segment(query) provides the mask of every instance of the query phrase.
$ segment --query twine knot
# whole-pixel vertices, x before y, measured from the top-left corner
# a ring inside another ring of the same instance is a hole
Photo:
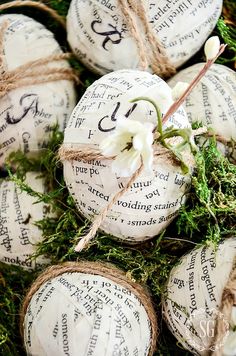
[[[128,27],[133,37],[136,42],[140,59],[140,65],[143,70],[147,70],[149,65],[155,74],[159,75],[163,77],[167,78],[171,76],[177,72],[174,66],[170,61],[167,55],[163,46],[155,34],[149,22],[147,13],[142,1],[132,0],[119,0],[119,4],[124,17]],[[143,30],[145,35],[145,38],[141,35],[142,31],[140,30],[140,22]],[[137,23],[137,17],[141,21]]]

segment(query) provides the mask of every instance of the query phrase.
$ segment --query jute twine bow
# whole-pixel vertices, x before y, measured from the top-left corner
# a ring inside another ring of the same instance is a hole
[[[47,269],[38,277],[29,290],[24,300],[20,316],[21,316],[20,327],[21,325],[21,334],[24,339],[24,320],[28,307],[30,303],[31,299],[43,284],[50,280],[59,276],[64,273],[80,273],[96,275],[102,276],[107,278],[127,289],[137,297],[145,309],[147,314],[150,321],[151,331],[151,340],[150,347],[148,355],[152,356],[154,352],[156,347],[157,335],[158,330],[157,325],[156,315],[150,296],[142,286],[130,280],[126,277],[125,273],[111,265],[107,263],[91,262],[84,261],[82,262],[69,262],[59,265],[52,266]],[[79,335],[78,336],[78,344],[79,342]]]
[[[69,59],[72,55],[68,53],[53,54],[49,56],[36,60],[30,61],[25,64],[19,66],[13,70],[7,70],[7,64],[3,61],[5,60],[4,49],[4,36],[7,29],[9,25],[9,21],[5,21],[0,28],[0,71],[1,75],[0,80],[0,98],[4,96],[14,89],[21,87],[55,81],[62,80],[68,80],[78,82],[78,78],[72,68],[51,67],[47,67],[47,64],[64,60]]]
[[[226,334],[228,330],[229,324],[231,320],[231,315],[233,306],[236,305],[236,256],[235,256],[232,269],[229,278],[225,287],[223,291],[221,300],[221,304],[219,308],[219,313],[216,322],[213,341],[211,345],[213,349],[213,347],[217,350],[211,352],[211,356],[222,356],[223,352],[223,347],[222,340]],[[223,315],[225,317],[222,317],[222,313]],[[236,338],[236,333],[235,336]]]
[[[149,65],[150,65],[154,73],[166,78],[172,76],[176,71],[175,67],[172,65],[169,59],[166,54],[163,46],[155,34],[149,22],[147,13],[142,1],[134,0],[119,0],[119,4],[126,22],[128,28],[136,42],[140,59],[140,65],[143,70],[147,70]],[[140,23],[137,22],[137,18],[139,19],[142,25],[145,36],[144,40],[141,34]]]

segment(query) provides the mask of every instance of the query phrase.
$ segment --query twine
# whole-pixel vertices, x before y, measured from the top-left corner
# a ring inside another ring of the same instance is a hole
[[[139,176],[141,173],[143,169],[143,164],[142,162],[140,166],[131,177],[125,187],[116,193],[110,201],[108,205],[104,208],[102,210],[97,216],[92,224],[88,234],[86,235],[80,240],[75,248],[75,252],[79,252],[82,250],[87,246],[89,242],[96,234],[101,224],[104,220],[108,213],[108,212],[118,199],[124,195],[130,188],[135,181]]]
[[[102,150],[97,149],[93,149],[84,145],[86,147],[71,149],[73,148],[68,148],[67,144],[63,144],[59,149],[58,154],[60,160],[72,161],[75,160],[80,160],[86,163],[93,160],[113,160],[117,157],[113,156],[104,156],[101,151]],[[158,157],[158,158],[163,157],[167,158],[169,162],[173,164],[176,160],[171,152],[166,148],[160,144],[159,143],[155,143],[154,147],[154,159]],[[193,129],[194,135],[199,135],[203,133],[205,133],[206,129],[201,127],[200,129],[194,130]]]
[[[75,249],[76,251],[80,251],[87,246],[89,241],[94,237],[97,231],[112,205],[124,194],[127,192],[134,181],[140,174],[142,171],[143,165],[142,163],[138,170],[133,174],[125,187],[119,192],[115,194],[108,206],[103,209],[100,214],[96,217],[88,234],[80,240]],[[186,98],[212,65],[219,56],[225,49],[226,45],[221,45],[217,54],[213,59],[208,60],[204,66],[198,74],[193,80],[185,91],[176,102],[173,103],[162,119],[162,123],[165,123],[169,118],[172,115],[177,111]],[[76,160],[81,159],[87,162],[93,159],[104,159],[105,157],[101,155],[101,152],[96,150],[91,150],[85,147],[83,150],[79,149],[72,150],[65,144],[61,146],[59,152],[59,156],[61,160]],[[178,160],[169,149],[164,147],[160,143],[154,144],[154,157],[165,157],[165,163],[171,162],[172,164]],[[189,165],[194,165],[192,157],[187,151],[184,158]],[[193,136],[201,135],[207,131],[205,127],[193,131]],[[109,157],[105,159],[113,159],[116,157]]]
[[[164,116],[162,120],[164,124],[178,109],[183,103],[188,96],[196,86],[212,65],[216,60],[224,51],[227,45],[222,44],[221,46],[220,44],[219,50],[216,56],[212,59],[208,60],[200,71],[190,84],[182,96],[172,105],[171,105],[169,109]]]
[[[144,168],[142,160],[141,165],[134,173],[123,188],[116,193],[109,202],[101,211],[96,217],[93,222],[87,234],[81,238],[75,248],[75,252],[79,252],[87,247],[91,239],[93,239],[102,223],[106,217],[109,211],[119,198],[121,198],[124,194],[128,192],[132,185],[140,175]],[[70,161],[77,160],[81,160],[85,162],[98,159],[99,160],[112,160],[116,157],[106,157],[102,154],[100,150],[86,148],[82,149],[67,149],[66,145],[62,145],[59,150],[58,153],[60,160],[65,160]],[[167,163],[178,165],[177,160],[169,150],[158,143],[154,145],[154,158],[164,158]],[[186,154],[187,158],[191,163],[190,154]]]
[[[72,55],[68,53],[53,54],[44,58],[41,58],[37,60],[30,61],[25,64],[19,66],[13,70],[8,70],[4,62],[4,35],[6,30],[9,24],[6,20],[0,28],[0,71],[1,75],[0,80],[0,99],[11,91],[20,87],[44,83],[61,80],[68,80],[78,82],[78,78],[74,72],[73,68],[59,68],[57,67],[47,68],[47,64],[64,60],[69,59]]]
[[[34,7],[39,10],[47,12],[51,16],[65,28],[66,28],[66,23],[64,19],[54,10],[46,5],[40,2],[30,1],[26,0],[22,1],[18,0],[20,1],[11,1],[11,2],[0,5],[0,11],[17,7]]]
[[[144,6],[142,1],[132,0],[119,0],[119,4],[124,17],[128,27],[137,45],[138,51],[140,58],[140,65],[143,70],[147,70],[149,63],[155,75],[156,74],[167,78],[176,73],[176,69],[171,63],[165,52],[164,47],[155,35],[153,30],[149,23],[147,14]],[[145,36],[145,40],[142,38],[139,26],[141,25],[137,23],[137,17],[141,22],[144,32]]]
[[[144,289],[142,286],[130,280],[126,277],[125,273],[111,265],[107,263],[91,262],[84,261],[82,262],[67,262],[63,264],[59,265],[52,266],[45,270],[35,281],[29,290],[24,300],[20,316],[20,326],[22,338],[24,338],[24,319],[31,299],[42,285],[48,281],[59,276],[64,273],[80,273],[98,275],[105,277],[122,286],[130,291],[139,299],[145,310],[149,318],[151,327],[151,343],[148,355],[151,356],[154,352],[156,347],[157,335],[157,323],[155,311],[150,297],[148,293]]]
[[[216,320],[216,324],[214,332],[214,338],[211,346],[217,347],[221,345],[218,349],[212,352],[210,356],[221,356],[223,353],[223,349],[222,340],[226,334],[228,330],[228,326],[227,322],[230,323],[231,318],[232,308],[236,303],[236,256],[235,256],[232,269],[229,278],[225,287],[222,294],[221,304],[219,308],[219,313],[223,314],[224,318],[218,316]]]
[[[94,220],[88,233],[80,239],[78,243],[75,248],[75,251],[79,252],[88,246],[90,241],[95,235],[102,223],[106,217],[109,211],[119,198],[120,198],[129,190],[132,185],[142,172],[144,167],[141,159],[141,165],[134,173],[130,178],[126,185],[119,191],[113,196],[108,205],[104,207]],[[83,149],[78,148],[74,149],[70,149],[65,143],[59,149],[58,154],[60,161],[67,161],[80,160],[86,163],[93,160],[114,160],[116,157],[113,156],[109,157],[104,156],[99,149],[92,149],[88,147],[83,147]],[[158,160],[163,158],[165,162],[174,165],[178,165],[180,164],[178,160],[170,150],[159,143],[153,143],[154,155],[154,160],[158,158]],[[184,152],[184,159],[189,165],[194,166],[194,160],[190,152]],[[193,131],[194,136],[200,135],[206,132],[206,128],[204,127]]]

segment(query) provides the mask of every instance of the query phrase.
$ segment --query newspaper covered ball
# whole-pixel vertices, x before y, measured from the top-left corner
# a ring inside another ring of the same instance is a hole
[[[219,310],[223,291],[235,262],[236,250],[236,238],[232,237],[219,244],[219,247],[215,251],[214,246],[210,247],[203,246],[193,250],[188,254],[182,257],[179,264],[171,271],[167,287],[167,293],[163,301],[163,311],[164,317],[170,329],[181,344],[195,355],[208,355],[210,351],[214,351],[212,344],[215,333],[216,319],[221,318],[227,330],[229,326],[229,320]],[[222,338],[219,340],[218,344],[214,345],[215,349],[219,347],[224,347],[224,351],[222,355],[233,356],[236,352],[227,354],[228,344],[228,332],[222,334]]]
[[[119,282],[109,277],[109,269],[104,277],[104,268],[101,276],[99,271],[93,271],[93,263],[89,262],[85,272],[66,272],[54,277],[59,267],[51,270],[52,276],[40,286],[38,290],[31,295],[24,317],[24,343],[28,355],[68,355],[72,356],[101,355],[134,355],[143,356],[152,355],[151,347],[153,332],[148,313],[142,302],[129,286],[125,287]],[[150,298],[146,296],[147,301]]]
[[[120,69],[139,69],[140,55],[137,44],[128,26],[126,17],[121,10],[122,5],[120,0],[93,0],[89,1],[79,0],[72,0],[67,17],[67,24],[68,40],[74,52],[83,63],[93,70],[101,74]],[[222,5],[222,0],[186,0],[168,1],[164,0],[154,1],[144,0],[142,3],[146,11],[146,16],[155,36],[159,39],[166,51],[166,53],[172,64],[177,67],[185,62],[198,51],[214,28],[221,13]],[[145,42],[145,31],[139,18],[130,9],[133,20],[137,22],[138,36],[139,34]],[[145,15],[143,11],[141,15]]]
[[[227,139],[236,139],[236,109],[235,105],[236,99],[236,73],[228,67],[218,64],[213,64],[205,75],[189,95],[183,105],[190,121],[190,122],[199,121],[208,127],[211,127],[215,133],[220,135]],[[195,76],[197,75],[204,64],[200,63],[192,66],[181,71],[172,78],[168,83],[171,87],[175,86],[177,82],[186,82],[190,83]]]
[[[9,92],[0,98],[0,165],[2,165],[10,152],[20,149],[25,153],[36,153],[42,148],[46,146],[52,126],[58,123],[60,130],[63,130],[75,104],[75,91],[73,83],[67,80],[52,81],[46,83],[22,86]],[[46,29],[43,25],[30,18],[20,14],[0,15],[0,27],[6,22],[9,24],[3,34],[3,40],[1,56],[3,65],[2,70],[13,71],[28,62],[45,58],[51,55],[60,54],[62,52],[52,33]],[[54,67],[61,68],[69,68],[69,64],[64,60],[58,61],[43,65],[43,70]],[[40,78],[41,68],[36,79]]]
[[[147,72],[132,70],[121,70],[106,75],[95,82],[89,87],[75,108],[66,127],[63,146],[69,149],[82,149],[85,153],[89,149],[98,148],[102,140],[114,132],[117,120],[122,117],[128,120],[134,120],[144,123],[153,123],[154,128],[158,122],[153,105],[143,100],[132,104],[131,100],[140,96],[147,97],[155,101],[162,113],[166,112],[172,103],[171,90],[167,84],[157,76]],[[165,156],[161,156],[154,161],[150,174],[144,170],[132,185],[128,192],[121,196],[109,211],[100,228],[107,233],[131,242],[143,241],[154,236],[164,229],[174,218],[177,214],[179,209],[186,199],[185,194],[190,184],[190,174],[183,175],[179,165],[167,160]],[[108,203],[115,193],[125,187],[130,178],[118,177],[111,169],[111,160],[105,160],[93,159],[86,161],[82,159],[72,161],[64,160],[64,177],[70,192],[76,203],[78,209],[86,218],[93,220]],[[190,127],[185,111],[181,108],[167,121],[166,126],[173,126],[177,128]]]
[[[34,224],[38,221],[49,216],[53,216],[50,206],[43,203],[42,202],[36,203],[37,198],[31,196],[24,191],[21,191],[13,181],[3,180],[0,185],[0,261],[5,263],[17,265],[27,269],[32,269],[48,262],[46,258],[42,257],[38,257],[35,259],[30,259],[30,257],[36,250],[36,245],[42,238],[42,231]],[[46,190],[43,179],[36,178],[39,173],[27,173],[25,182],[33,189],[38,192],[44,193]]]

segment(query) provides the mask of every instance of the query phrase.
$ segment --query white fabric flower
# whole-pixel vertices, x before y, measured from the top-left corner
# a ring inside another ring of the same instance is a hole
[[[152,146],[153,140],[153,135],[152,131],[154,127],[152,123],[143,123],[125,118],[121,118],[117,120],[117,124],[114,133],[103,140],[100,145],[100,150],[105,157],[116,156],[112,163],[112,171],[120,177],[130,177],[140,166],[142,161],[146,170],[150,171],[152,170],[153,156],[153,150]]]
[[[172,89],[169,87],[167,83],[164,83],[167,85],[163,85],[161,88],[161,90],[159,90],[156,92],[155,93],[155,101],[163,115],[164,114],[165,114],[173,103],[172,93]]]
[[[189,84],[185,82],[183,82],[179,81],[181,82],[177,82],[175,86],[173,87],[172,92],[172,97],[174,101],[177,101],[184,93],[189,86]]]
[[[218,36],[212,36],[214,37],[210,37],[206,42],[204,47],[204,51],[206,56],[207,61],[212,59],[215,58],[219,51],[220,47],[220,41]]]

